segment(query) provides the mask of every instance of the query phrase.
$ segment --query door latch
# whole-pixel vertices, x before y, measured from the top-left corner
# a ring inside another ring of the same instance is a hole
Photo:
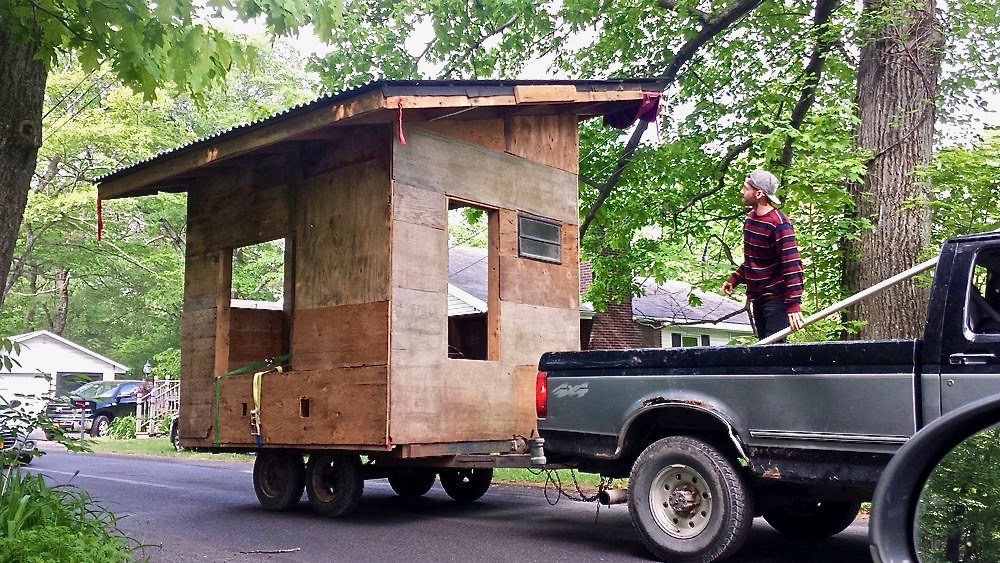
[[[949,356],[949,363],[952,365],[985,365],[996,359],[996,355],[992,353],[954,353]]]

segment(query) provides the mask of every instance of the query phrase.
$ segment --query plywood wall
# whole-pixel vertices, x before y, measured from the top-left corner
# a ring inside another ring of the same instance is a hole
[[[294,371],[270,378],[263,408],[271,413],[271,422],[285,420],[271,436],[282,443],[359,444],[385,447],[387,422],[389,302],[390,130],[386,126],[346,129],[324,141],[288,148],[283,156],[244,161],[245,166],[200,182],[190,193],[184,316],[182,326],[182,390],[181,435],[189,445],[253,445],[243,405],[250,375],[222,377],[217,405],[215,379],[231,370],[291,350]],[[290,236],[286,268],[286,306],[284,311],[230,309],[232,248]],[[297,420],[303,399],[311,404],[309,420]]]
[[[232,325],[229,298],[231,284],[232,248],[286,237],[289,233],[288,214],[288,183],[282,179],[287,175],[275,173],[288,163],[279,159],[246,164],[246,168],[233,168],[199,180],[188,194],[188,224],[185,271],[184,305],[181,327],[181,407],[179,429],[181,438],[193,446],[210,446],[214,415],[215,375],[227,371],[232,362],[255,352],[279,350],[284,339],[279,325],[273,317],[258,316],[235,335],[235,344],[228,328]],[[256,343],[244,338],[251,332],[265,332]]]
[[[391,131],[388,127],[377,126],[347,131],[309,153],[305,176],[293,202],[296,234],[295,287],[291,343],[293,372],[273,381],[285,381],[285,389],[264,400],[266,409],[278,412],[276,418],[290,417],[268,435],[268,443],[305,444],[385,446],[387,433],[388,391],[390,270],[390,153]],[[303,397],[308,398],[311,405],[309,421],[295,414]]]
[[[395,444],[464,441],[506,440],[515,435],[529,435],[535,427],[534,378],[538,359],[543,351],[579,349],[578,230],[575,118],[524,117],[517,120],[426,124],[406,129],[407,145],[393,145],[393,191],[390,430],[390,440]],[[447,359],[447,199],[456,198],[494,209],[494,230],[491,269],[497,273],[489,310],[498,330],[493,361]],[[517,212],[525,212],[562,223],[562,264],[554,264],[517,257]]]

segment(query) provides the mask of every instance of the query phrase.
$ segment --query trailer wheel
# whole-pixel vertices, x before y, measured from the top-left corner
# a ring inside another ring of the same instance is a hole
[[[315,452],[310,454],[306,469],[306,491],[312,507],[319,514],[331,517],[339,517],[353,512],[359,503],[364,487],[364,480],[359,456],[355,455],[326,452]]]
[[[253,473],[254,490],[260,503],[265,509],[273,511],[284,511],[296,505],[301,498],[304,486],[304,465],[302,455],[296,452],[266,449],[257,451],[254,464]]]
[[[648,549],[661,559],[707,563],[725,558],[736,552],[749,534],[754,514],[751,495],[740,474],[727,458],[710,445],[692,438],[676,436],[662,439],[648,446],[636,461],[631,472],[628,490],[629,511],[635,530]]]
[[[170,425],[170,429],[169,436],[170,442],[175,451],[183,451],[184,447],[180,445],[179,429],[178,427],[179,423],[179,419],[175,416],[172,420]]]
[[[791,505],[786,505],[768,509],[763,514],[764,519],[774,528],[786,536],[799,539],[821,539],[838,534],[852,524],[859,513],[861,505],[861,501],[805,501]]]
[[[421,468],[397,468],[391,472],[388,478],[389,483],[394,492],[401,497],[410,499],[420,497],[424,495],[432,488],[436,478],[436,473],[433,469]]]
[[[440,478],[441,484],[446,493],[453,499],[460,502],[471,502],[479,499],[487,492],[491,485],[493,476],[493,468],[461,468],[444,470],[440,472]]]

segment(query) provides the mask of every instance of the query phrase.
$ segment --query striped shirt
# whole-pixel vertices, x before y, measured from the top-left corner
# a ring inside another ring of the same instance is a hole
[[[797,247],[793,228],[787,216],[778,209],[773,209],[765,215],[757,216],[752,209],[744,222],[744,263],[727,279],[734,287],[742,283],[746,283],[748,299],[753,300],[764,298],[779,298],[784,300],[787,314],[801,312],[801,297],[803,282],[801,259]]]

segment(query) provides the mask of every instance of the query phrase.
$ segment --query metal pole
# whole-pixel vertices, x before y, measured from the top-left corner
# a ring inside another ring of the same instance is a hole
[[[830,306],[804,319],[803,327],[813,323],[868,297],[879,293],[890,287],[915,276],[935,266],[938,261],[938,256],[912,267],[854,295]],[[787,336],[792,332],[791,328],[787,328],[761,340],[753,345],[761,345],[773,343]]]

